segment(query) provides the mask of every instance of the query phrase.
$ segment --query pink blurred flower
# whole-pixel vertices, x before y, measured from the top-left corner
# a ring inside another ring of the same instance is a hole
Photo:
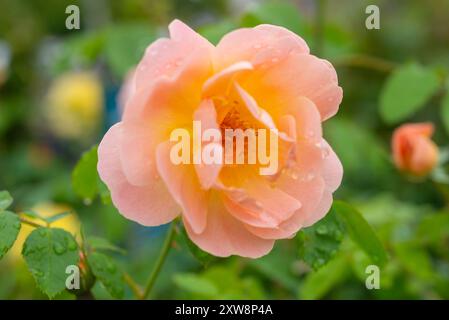
[[[127,101],[122,121],[110,128],[100,144],[98,168],[100,176],[110,189],[113,203],[125,217],[149,227],[167,223],[181,215],[189,237],[202,249],[217,256],[237,255],[254,258],[265,255],[271,250],[276,239],[290,238],[300,229],[311,225],[325,216],[332,203],[332,194],[340,185],[343,171],[340,161],[322,136],[322,122],[335,114],[342,99],[342,90],[338,85],[336,72],[329,62],[311,55],[305,41],[285,28],[271,25],[262,25],[252,28],[235,30],[222,38],[218,45],[214,46],[180,21],[176,20],[169,25],[170,38],[159,39],[148,47],[134,74],[132,92]],[[184,128],[191,130],[193,120],[201,121],[203,127],[221,129],[230,127],[234,129],[259,128],[277,129],[279,133],[279,168],[276,174],[262,177],[256,169],[258,164],[220,165],[173,164],[170,160],[170,134],[173,129]]]
[[[434,142],[430,139],[434,131],[434,127],[432,123],[409,123],[401,126],[394,131],[392,139],[392,149],[394,162],[398,169],[419,176],[427,175],[436,165],[438,161],[438,148]]]

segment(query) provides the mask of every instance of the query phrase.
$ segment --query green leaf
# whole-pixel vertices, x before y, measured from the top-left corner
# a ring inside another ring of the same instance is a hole
[[[101,250],[112,251],[117,252],[121,254],[126,254],[125,250],[113,244],[108,240],[103,238],[97,237],[89,237],[88,239],[88,243],[90,247],[94,250]]]
[[[65,217],[73,213],[72,211],[67,211],[55,214],[55,215],[48,217],[43,217],[36,212],[32,210],[26,210],[22,212],[21,213],[21,214],[29,218],[33,219],[37,219],[41,220],[46,223],[50,224],[64,218]]]
[[[348,267],[346,259],[342,256],[339,256],[332,260],[325,266],[318,271],[309,273],[301,287],[300,286],[299,297],[301,299],[305,299],[309,300],[322,298],[324,296],[337,284],[345,277]]]
[[[204,266],[206,266],[217,258],[213,256],[206,252],[202,250],[192,242],[188,236],[184,227],[182,227],[180,233],[180,237],[183,242],[186,243],[189,250],[194,257]]]
[[[46,218],[43,217],[36,212],[32,210],[26,210],[22,212],[21,213],[21,214],[29,218],[43,220],[41,221],[46,221]]]
[[[97,195],[99,191],[99,187],[100,181],[97,171],[97,167],[98,157],[97,152],[98,146],[94,146],[89,150],[84,153],[81,158],[76,165],[73,171],[72,176],[72,183],[74,190],[79,196],[88,201],[92,201]]]
[[[24,244],[22,254],[39,288],[51,298],[62,291],[66,288],[66,268],[71,265],[77,265],[79,258],[78,246],[73,236],[65,230],[57,228],[37,228],[29,235]]]
[[[101,200],[103,204],[108,205],[112,203],[110,192],[107,186],[103,183],[99,177],[98,178],[99,188],[99,192]]]
[[[123,274],[116,264],[111,258],[106,255],[96,252],[92,252],[94,253],[89,254],[87,258],[89,266],[90,266],[93,273],[111,295],[112,297],[120,299],[124,297],[125,288],[124,283],[124,279]]]
[[[173,279],[176,285],[181,289],[187,291],[191,293],[212,297],[218,294],[218,290],[212,281],[203,277],[199,275],[188,273],[182,273],[175,275]]]
[[[45,219],[46,222],[51,224],[52,223],[57,221],[73,213],[72,211],[66,211],[64,212],[58,213],[50,217],[46,218]]]
[[[331,211],[321,220],[312,226],[302,230],[297,236],[297,240],[299,241],[300,249],[299,256],[310,266],[316,270],[324,266],[327,262],[333,258],[338,251],[341,242],[344,236],[344,226],[332,208]]]
[[[449,89],[447,89],[447,91],[442,101],[441,110],[441,118],[447,133],[449,134]]]
[[[382,90],[380,97],[380,113],[385,122],[391,124],[395,124],[407,118],[423,107],[428,100],[436,93],[440,85],[438,77],[434,71],[421,66],[415,63],[402,66],[393,72],[386,82]]]
[[[8,191],[0,191],[0,211],[5,210],[12,204],[13,200],[13,199]]]
[[[21,226],[20,219],[18,215],[8,211],[0,211],[0,260],[7,252],[13,245],[19,233]]]
[[[130,69],[137,65],[144,53],[145,49],[155,38],[155,33],[153,29],[150,25],[139,23],[131,23],[127,24],[115,25],[106,30],[105,55],[109,66],[112,70],[115,76],[122,78],[128,73]]]
[[[347,231],[353,241],[358,244],[373,261],[380,266],[384,265],[387,260],[387,254],[381,242],[369,224],[355,208],[348,204],[341,201],[334,201],[333,207],[341,220],[345,225]]]

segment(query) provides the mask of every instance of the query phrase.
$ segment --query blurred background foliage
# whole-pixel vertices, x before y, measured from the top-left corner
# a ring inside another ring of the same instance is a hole
[[[62,218],[58,226],[79,236],[79,220],[86,235],[108,239],[110,244],[94,238],[89,244],[112,249],[112,242],[124,250],[112,250],[112,256],[121,269],[132,275],[139,284],[145,282],[161,246],[166,227],[145,228],[122,218],[105,196],[100,198],[94,196],[103,190],[102,184],[94,181],[92,190],[71,182],[72,170],[84,151],[98,143],[106,129],[120,118],[119,89],[127,74],[139,60],[148,44],[167,32],[167,24],[175,18],[183,20],[214,43],[232,29],[267,23],[285,26],[305,39],[314,53],[331,61],[337,70],[345,95],[338,114],[324,124],[325,135],[343,163],[345,170],[344,180],[335,197],[351,202],[372,226],[388,254],[387,262],[381,267],[381,290],[367,290],[365,268],[374,261],[349,237],[340,238],[327,263],[314,270],[307,261],[308,242],[320,228],[302,232],[292,241],[278,241],[271,254],[257,260],[239,258],[215,259],[189,249],[181,229],[152,295],[153,298],[258,299],[313,299],[317,298],[342,299],[449,299],[449,189],[437,179],[412,180],[396,171],[390,158],[390,141],[392,130],[404,121],[431,121],[436,125],[435,140],[442,149],[447,144],[449,129],[449,97],[447,93],[449,66],[449,0],[348,1],[281,0],[275,1],[227,0],[100,0],[96,1],[54,0],[0,0],[0,190],[9,190],[15,200],[13,207],[16,212],[31,209],[45,217],[59,211],[71,210],[77,214]],[[45,298],[35,284],[17,248],[13,247],[0,262],[0,299]],[[81,12],[81,30],[66,30],[66,7],[71,4],[79,5]],[[380,7],[381,30],[367,30],[365,9],[371,3]],[[97,281],[92,291],[96,298],[112,298],[109,289]],[[132,298],[131,289],[126,286],[121,297]],[[55,298],[74,299],[72,294],[65,292]],[[88,175],[88,169],[81,168],[72,175]],[[96,161],[87,154],[82,160],[87,163]],[[27,230],[23,229],[18,239],[23,242]],[[412,102],[399,108],[406,100]]]

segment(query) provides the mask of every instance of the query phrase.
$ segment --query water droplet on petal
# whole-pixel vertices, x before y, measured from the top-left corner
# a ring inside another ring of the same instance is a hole
[[[315,178],[315,174],[311,173],[307,173],[309,174],[306,174],[303,180],[303,181],[307,181],[306,182],[310,181]]]
[[[322,155],[323,159],[327,158],[330,154],[330,151],[328,147],[324,147],[322,150]]]
[[[315,132],[311,130],[309,130],[308,132],[307,130],[306,137],[309,138],[313,138],[315,136]]]
[[[291,178],[295,180],[299,179],[298,178],[298,173],[294,170],[292,170],[290,174]]]

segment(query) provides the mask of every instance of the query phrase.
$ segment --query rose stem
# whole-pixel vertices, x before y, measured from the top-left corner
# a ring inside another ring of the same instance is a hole
[[[169,228],[162,248],[158,258],[148,281],[141,299],[146,299],[149,295],[152,288],[156,280],[165,261],[169,251],[171,247],[171,244],[174,238],[175,232],[175,222],[172,222]]]

